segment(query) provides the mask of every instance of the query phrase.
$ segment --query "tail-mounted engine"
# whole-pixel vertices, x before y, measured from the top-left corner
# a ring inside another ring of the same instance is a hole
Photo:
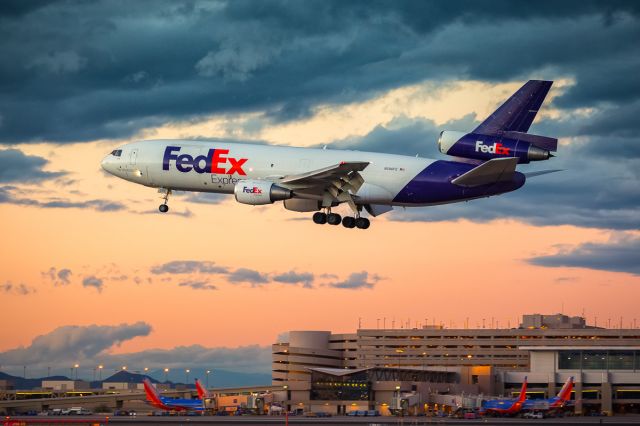
[[[442,131],[438,140],[439,151],[448,155],[472,159],[485,160],[496,158],[517,157],[519,163],[528,163],[532,161],[547,160],[552,157],[551,151],[557,151],[557,139],[525,133],[506,131],[499,135],[489,135],[448,131]]]

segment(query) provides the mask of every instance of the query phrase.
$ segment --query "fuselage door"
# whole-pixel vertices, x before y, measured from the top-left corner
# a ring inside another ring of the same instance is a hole
[[[130,165],[136,165],[138,149],[137,148],[133,148],[130,155]]]

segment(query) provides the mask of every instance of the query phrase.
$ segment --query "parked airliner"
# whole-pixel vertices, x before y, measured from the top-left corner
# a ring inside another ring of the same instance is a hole
[[[520,412],[522,409],[526,399],[527,379],[525,376],[518,398],[514,399],[498,399],[488,400],[484,402],[480,411],[480,414],[485,415],[514,415]]]
[[[367,229],[371,224],[362,212],[377,216],[390,211],[396,206],[408,207],[436,205],[470,200],[514,191],[524,185],[527,176],[516,170],[516,165],[549,159],[557,148],[557,139],[527,133],[552,84],[548,81],[531,80],[525,84],[492,114],[470,133],[442,131],[437,144],[441,152],[454,157],[451,161],[358,151],[259,145],[221,141],[171,140],[148,140],[129,143],[112,151],[101,163],[104,170],[118,177],[139,184],[159,189],[163,196],[160,212],[168,212],[167,202],[172,191],[192,191],[233,194],[238,202],[251,205],[263,205],[282,201],[285,209],[300,212],[314,212],[313,221],[318,224],[342,225],[347,228]],[[354,215],[343,217],[331,210],[341,204],[347,204]],[[535,172],[532,176],[546,172]]]
[[[148,403],[155,407],[163,410],[176,411],[198,411],[200,412],[204,410],[203,399],[192,399],[170,398],[161,396],[150,380],[144,378],[143,383]]]
[[[527,399],[523,405],[522,410],[529,410],[544,411],[562,408],[569,404],[574,385],[574,377],[569,377],[564,384],[556,396],[551,398],[538,400],[539,399]]]

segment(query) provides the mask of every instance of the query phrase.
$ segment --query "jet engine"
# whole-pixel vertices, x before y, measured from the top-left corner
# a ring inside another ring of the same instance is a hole
[[[481,160],[489,160],[495,158],[504,158],[513,157],[518,158],[518,163],[527,163],[534,161],[546,160],[552,157],[551,151],[557,151],[557,139],[520,132],[506,131],[497,135],[488,135],[476,133],[468,133],[449,131],[442,131],[438,140],[438,147],[441,153],[458,157]]]
[[[255,205],[261,205],[270,204],[275,202],[292,198],[293,194],[291,190],[281,187],[271,182],[260,180],[241,180],[234,186],[234,193],[236,201],[244,204]]]

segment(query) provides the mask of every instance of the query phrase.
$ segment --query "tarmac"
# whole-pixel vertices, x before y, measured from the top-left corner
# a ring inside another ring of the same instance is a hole
[[[221,424],[274,425],[312,425],[316,424],[339,425],[349,425],[353,424],[374,426],[393,425],[411,426],[444,424],[451,425],[499,425],[503,426],[537,424],[551,425],[574,426],[587,424],[596,425],[602,424],[622,426],[631,425],[640,425],[640,416],[596,417],[580,417],[537,419],[503,418],[490,418],[475,420],[467,420],[443,418],[408,417],[374,417],[376,418],[338,416],[326,418],[312,418],[292,416],[287,419],[282,416],[162,416],[111,417],[92,415],[94,416],[66,416],[62,417],[46,416],[13,416],[3,418],[3,426],[54,425],[97,425],[122,424],[134,425],[138,424],[151,425],[157,424],[162,425]]]

